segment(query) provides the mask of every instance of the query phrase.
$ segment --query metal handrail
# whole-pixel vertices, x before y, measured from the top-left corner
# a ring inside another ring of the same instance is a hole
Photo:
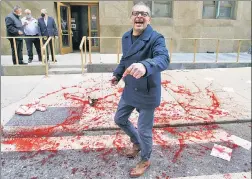
[[[83,37],[80,44],[79,48],[81,51],[81,57],[82,71],[82,75],[84,72],[84,63],[87,63],[86,62],[86,36],[83,36]],[[85,42],[85,62],[83,60],[83,45]]]
[[[197,62],[196,61],[197,45],[197,41],[200,40],[217,40],[216,57],[216,63],[218,62],[218,58],[220,43],[220,41],[227,41],[229,40],[234,41],[238,41],[237,59],[236,61],[238,64],[239,60],[240,50],[242,42],[243,41],[251,41],[251,39],[240,39],[216,38],[179,38],[163,37],[166,39],[170,39],[170,45],[169,49],[170,55],[170,62],[172,61],[173,45],[173,40],[194,40],[194,52],[193,63]],[[92,62],[91,55],[91,39],[118,39],[117,44],[117,63],[121,62],[120,61],[119,56],[120,51],[119,44],[120,46],[119,40],[123,37],[88,37],[84,36],[82,37],[89,40],[89,64],[93,63]],[[81,43],[80,48],[81,50],[83,47],[83,43]],[[86,61],[86,51],[85,53],[85,63]]]
[[[42,58],[42,62],[44,65],[43,56],[43,52],[42,47],[43,45],[42,38],[46,38],[43,36],[36,36],[30,37],[32,36],[27,37],[29,36],[25,36],[9,37],[2,37],[1,35],[1,39],[13,39],[14,48],[16,60],[16,64],[19,65],[19,62],[17,52],[16,42],[16,38],[26,39],[33,38],[39,38],[40,40],[40,46]]]
[[[50,41],[51,39],[52,41],[52,37],[49,37],[45,43],[42,48],[43,49],[43,53],[44,51],[46,56],[47,53],[46,48],[48,44]],[[48,75],[48,71],[49,67],[48,66],[48,62],[46,58],[44,59],[45,58],[41,59],[44,61],[45,59],[45,66],[46,74],[46,78]],[[55,58],[53,57],[52,57],[53,59]],[[53,51],[54,53],[54,50]]]

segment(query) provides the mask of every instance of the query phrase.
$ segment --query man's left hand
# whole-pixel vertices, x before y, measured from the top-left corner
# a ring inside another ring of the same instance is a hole
[[[125,71],[123,75],[123,77],[128,76],[126,75],[131,75],[137,79],[138,79],[145,75],[146,71],[146,70],[145,66],[141,63],[134,63],[128,67]]]

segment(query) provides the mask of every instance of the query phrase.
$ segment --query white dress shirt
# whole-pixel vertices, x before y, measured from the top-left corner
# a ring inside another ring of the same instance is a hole
[[[47,27],[47,24],[48,18],[45,18],[44,16],[44,21]]]
[[[39,32],[38,27],[38,23],[37,19],[36,19],[32,17],[29,19],[28,19],[25,17],[24,16],[21,20],[23,26],[24,25],[24,31],[25,35],[38,35]],[[27,25],[25,25],[23,24],[27,23]]]

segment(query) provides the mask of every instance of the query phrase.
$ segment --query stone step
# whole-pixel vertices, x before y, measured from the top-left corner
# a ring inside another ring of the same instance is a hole
[[[80,68],[81,69],[82,65],[81,67],[81,63],[80,65],[74,64],[60,64],[54,63],[56,64],[51,63],[53,64],[49,64],[49,69],[54,68]]]
[[[13,151],[25,152],[49,150],[55,151],[58,150],[79,150],[85,148],[91,149],[112,148],[124,148],[130,146],[130,138],[121,131],[109,131],[111,132],[102,134],[101,132],[85,132],[85,135],[78,133],[74,136],[46,137],[17,138],[3,138],[1,142],[1,151],[4,152],[15,152]],[[206,127],[200,127],[193,129],[189,130],[185,128],[183,130],[179,130],[175,128],[153,129],[153,145],[168,146],[186,144],[191,145],[195,144],[202,145],[209,143],[229,142],[231,134],[222,129],[210,129]],[[29,147],[27,147],[26,143],[30,143]],[[183,142],[180,141],[183,140]]]
[[[59,74],[80,74],[82,73],[82,69],[80,68],[53,68],[49,69],[49,74],[54,74],[52,75]],[[88,70],[84,69],[84,73],[85,72]]]

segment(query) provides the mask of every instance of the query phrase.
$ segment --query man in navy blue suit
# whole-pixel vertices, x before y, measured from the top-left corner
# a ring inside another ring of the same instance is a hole
[[[41,18],[38,19],[39,33],[40,36],[44,36],[48,38],[51,36],[52,37],[58,37],[58,32],[55,21],[53,17],[48,16],[47,11],[46,9],[42,9],[41,12]],[[52,40],[49,42],[50,48],[52,59],[53,61],[54,48],[53,50]],[[49,56],[48,47],[47,48],[47,60],[49,60]],[[47,42],[46,41],[46,39],[43,39],[43,43]]]
[[[140,2],[133,7],[131,17],[133,28],[124,34],[122,38],[122,45],[123,55],[119,64],[114,72],[110,84],[115,85],[123,78],[125,85],[122,96],[119,102],[117,110],[114,119],[116,124],[129,136],[132,143],[133,143],[133,147],[126,152],[126,156],[131,158],[136,156],[141,150],[141,161],[130,172],[130,177],[139,177],[145,172],[150,165],[150,158],[152,150],[152,132],[154,120],[154,109],[160,105],[161,97],[161,71],[166,70],[170,62],[168,52],[163,35],[153,30],[150,24],[151,19],[150,15],[151,13],[149,7],[144,4],[145,3]],[[133,125],[128,119],[134,108],[138,111],[139,115],[137,129]]]

